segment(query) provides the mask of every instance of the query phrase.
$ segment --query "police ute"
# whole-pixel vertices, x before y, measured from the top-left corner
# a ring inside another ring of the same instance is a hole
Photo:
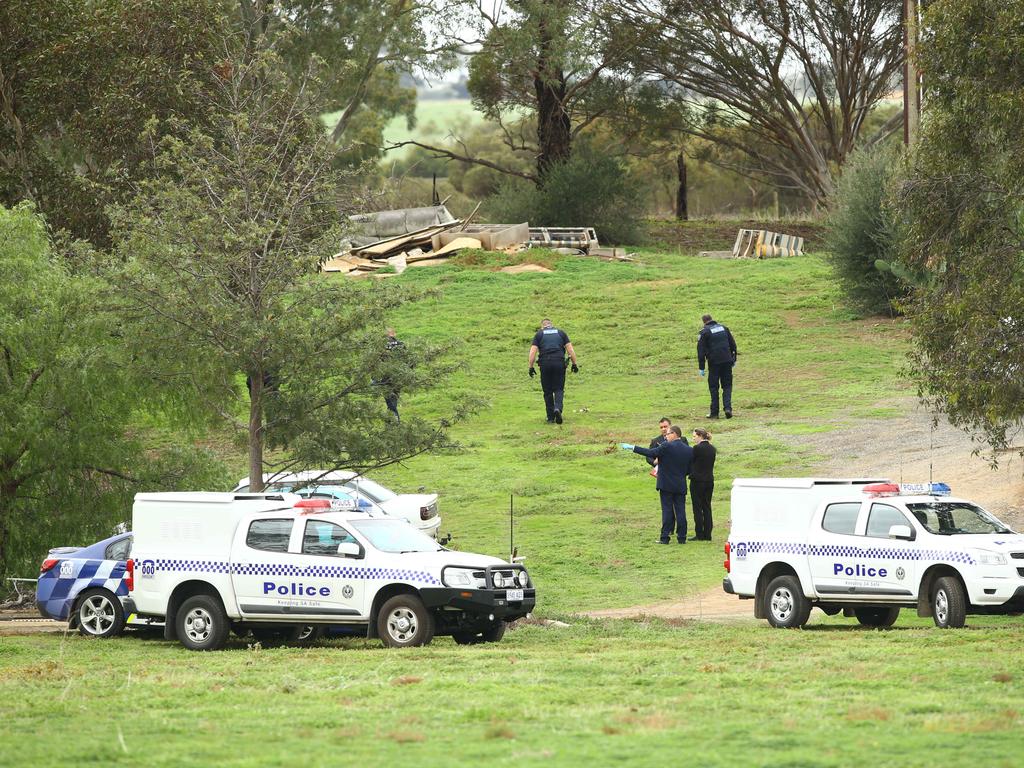
[[[329,500],[289,494],[193,493],[137,493],[132,518],[134,541],[127,582],[137,615],[164,622],[165,635],[196,651],[222,648],[232,630],[239,634],[279,629],[286,635],[310,627],[341,628],[380,639],[391,647],[426,645],[436,635],[451,635],[460,645],[501,640],[507,623],[527,615],[535,605],[535,588],[524,566],[483,555],[448,550],[401,519],[362,510],[333,509]]]
[[[754,601],[754,617],[767,619],[772,626],[784,628],[804,626],[814,606],[831,615],[841,613],[871,627],[889,627],[897,620],[901,608],[913,608],[922,617],[931,616],[939,628],[963,627],[968,614],[1024,612],[1024,538],[973,502],[953,496],[944,483],[898,484],[882,479],[767,478],[735,480],[732,487],[731,526],[726,548],[724,591]]]

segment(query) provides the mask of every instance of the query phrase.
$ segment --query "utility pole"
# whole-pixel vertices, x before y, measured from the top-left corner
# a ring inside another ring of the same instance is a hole
[[[919,30],[918,0],[904,0],[903,7],[904,25],[904,51],[905,55],[904,78],[904,144],[909,146],[916,142],[919,133],[921,104],[920,77],[915,61]]]

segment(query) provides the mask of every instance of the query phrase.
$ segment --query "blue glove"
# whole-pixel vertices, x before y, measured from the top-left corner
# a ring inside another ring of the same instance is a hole
[[[702,369],[699,370],[699,375],[702,377],[706,376],[705,375],[705,371]]]
[[[634,445],[625,443],[620,443],[619,446],[622,450],[629,451],[633,451],[634,447]]]

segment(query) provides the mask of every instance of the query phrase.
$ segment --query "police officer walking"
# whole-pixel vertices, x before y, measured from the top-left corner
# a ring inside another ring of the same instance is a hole
[[[563,331],[554,327],[549,318],[542,321],[540,330],[535,334],[528,356],[530,378],[536,376],[535,362],[539,364],[542,387],[548,423],[563,423],[563,402],[565,382],[566,354],[571,361],[572,373],[578,373],[579,369],[575,352],[567,334]]]
[[[708,383],[710,394],[710,408],[706,418],[715,419],[719,418],[719,384],[722,389],[722,404],[726,418],[732,418],[732,401],[733,368],[737,355],[737,348],[734,338],[727,327],[713,320],[712,315],[706,314],[701,317],[704,325],[698,335],[697,348],[699,371],[701,377],[705,376],[705,361],[708,365]]]

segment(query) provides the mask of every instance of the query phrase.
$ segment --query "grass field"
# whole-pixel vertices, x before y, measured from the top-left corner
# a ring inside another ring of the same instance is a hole
[[[483,120],[483,116],[475,110],[468,99],[441,99],[427,100],[419,99],[416,105],[416,125],[411,129],[404,117],[396,117],[385,126],[383,134],[386,143],[395,143],[412,139],[423,141],[430,140],[442,140],[454,129],[463,130]],[[326,126],[334,127],[342,112],[324,114],[322,118]]]
[[[470,258],[441,268],[413,269],[392,280],[441,289],[440,297],[402,308],[394,323],[405,343],[454,337],[463,340],[463,360],[438,392],[403,399],[403,412],[440,413],[459,392],[481,395],[489,406],[454,431],[465,448],[451,455],[420,458],[381,474],[403,491],[424,485],[439,492],[445,524],[460,548],[507,555],[509,495],[515,495],[517,542],[538,587],[538,616],[564,619],[567,628],[533,623],[510,632],[499,646],[460,647],[442,638],[429,647],[396,652],[365,641],[326,641],[312,648],[259,648],[236,639],[224,652],[202,655],[134,634],[108,643],[60,636],[0,638],[0,766],[37,764],[70,754],[76,763],[227,766],[373,764],[407,762],[417,765],[729,765],[828,766],[1021,765],[1019,746],[1024,704],[1021,619],[970,617],[967,630],[942,632],[905,611],[893,632],[866,631],[837,616],[802,631],[779,631],[749,619],[730,624],[598,621],[575,617],[577,610],[645,604],[697,593],[719,583],[732,477],[806,473],[820,457],[801,447],[801,435],[885,413],[892,396],[912,391],[897,375],[907,347],[904,327],[891,321],[855,319],[844,309],[825,262],[817,256],[761,262],[718,260],[643,252],[637,265],[570,257],[554,259],[552,274],[500,274],[498,257]],[[663,414],[688,428],[706,424],[707,388],[696,373],[695,338],[704,310],[731,326],[739,344],[734,419],[711,424],[718,451],[714,544],[658,547],[658,499],[642,459],[613,448],[618,441],[647,444]],[[583,370],[568,381],[565,425],[546,425],[539,384],[527,377],[526,354],[533,332],[546,314],[571,335]]]
[[[409,652],[386,651],[366,641],[327,641],[311,649],[248,647],[240,640],[223,652],[200,655],[160,641],[128,636],[112,642],[57,637],[4,639],[0,645],[0,766],[27,766],[72,758],[76,765],[226,766],[447,765],[814,766],[1019,766],[1023,668],[1019,620],[980,619],[970,631],[942,632],[914,622],[889,632],[859,630],[834,620],[804,631],[778,631],[755,625],[578,622],[560,629],[531,626],[515,630],[499,646],[462,648],[445,639]]]

